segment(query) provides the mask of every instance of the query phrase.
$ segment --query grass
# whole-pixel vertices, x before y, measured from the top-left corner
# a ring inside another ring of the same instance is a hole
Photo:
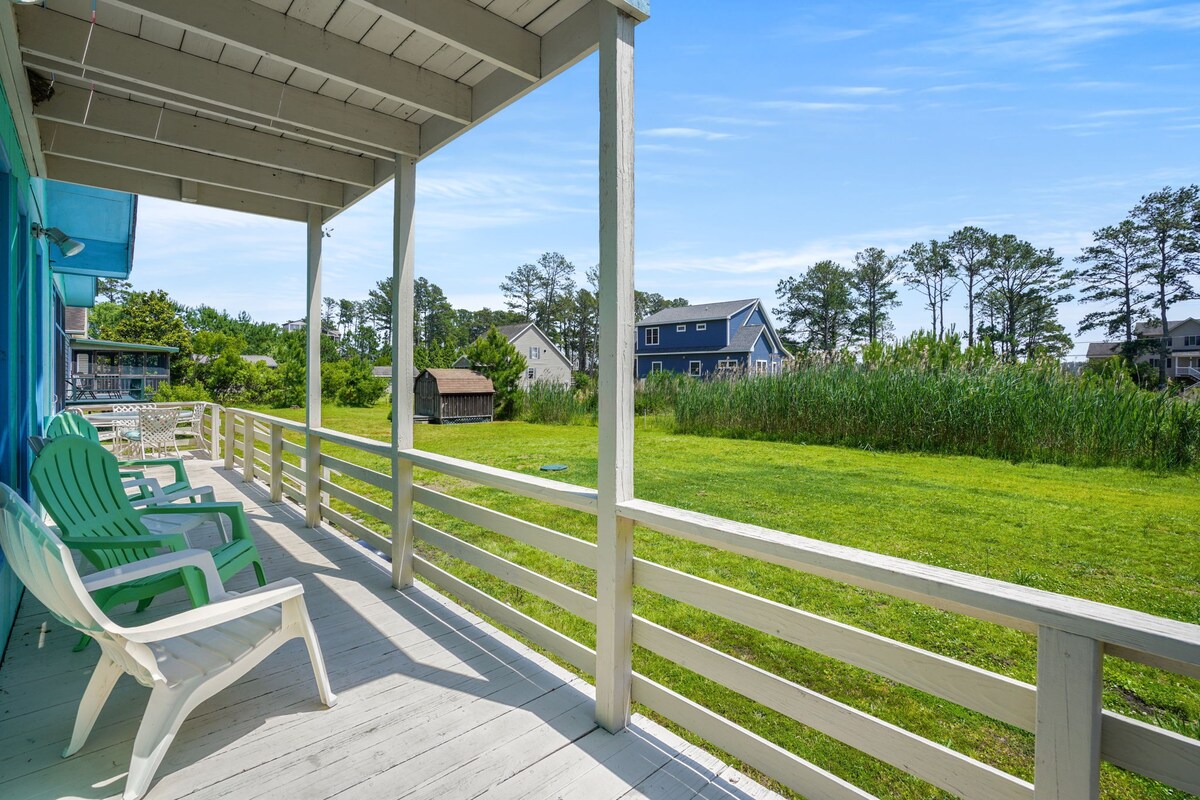
[[[970,457],[895,453],[678,435],[652,419],[638,422],[635,479],[638,497],[860,548],[1194,622],[1200,618],[1200,560],[1194,555],[1200,520],[1194,513],[1195,477],[1122,469],[1020,464]],[[1028,635],[638,529],[634,548],[638,556],[1032,683],[1036,668],[1035,641]],[[1018,776],[1032,780],[1033,736],[952,704],[639,589],[635,597],[635,612],[695,639]],[[634,668],[882,798],[946,797],[928,785],[649,653],[637,650]],[[566,463],[565,481],[595,486],[596,430],[590,427],[495,423],[488,425],[416,427],[416,447],[533,475],[543,463]],[[1200,738],[1200,683],[1113,659],[1106,660],[1105,707]],[[594,518],[419,470],[417,481],[472,501],[594,542]],[[418,506],[420,519],[581,591],[595,593],[594,572]],[[437,564],[561,632],[594,646],[592,625],[445,555],[420,549]],[[330,407],[323,414],[326,427],[387,440],[386,410]],[[1102,781],[1105,798],[1177,798],[1184,795],[1105,764]],[[385,460],[331,446],[331,454],[386,472]],[[339,477],[338,481],[384,502],[387,497],[363,484]],[[301,410],[280,414],[300,419]]]

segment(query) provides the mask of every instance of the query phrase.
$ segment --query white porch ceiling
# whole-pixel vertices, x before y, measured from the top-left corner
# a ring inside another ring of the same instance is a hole
[[[97,0],[72,0],[46,0],[43,6],[0,5],[0,39],[9,55],[0,65],[6,89],[16,89],[16,111],[37,121],[26,125],[31,172],[43,177],[303,221],[312,204],[328,219],[392,177],[397,155],[421,159],[597,49],[600,9],[612,4],[641,20],[647,15],[645,0],[185,0]],[[54,97],[33,106],[22,67],[54,81]]]

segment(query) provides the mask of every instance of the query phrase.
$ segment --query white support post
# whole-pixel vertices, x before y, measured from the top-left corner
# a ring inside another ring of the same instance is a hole
[[[256,432],[254,419],[248,415],[244,416],[243,432],[243,482],[253,482],[255,478],[255,468]]]
[[[221,406],[212,403],[209,407],[211,412],[210,425],[210,459],[215,460],[220,459],[220,412]]]
[[[283,474],[282,466],[283,462],[283,451],[282,447],[283,437],[283,428],[277,424],[270,424],[270,454],[269,458],[270,470],[269,488],[271,502],[278,502],[282,500]]]
[[[413,467],[411,462],[399,458],[398,451],[414,447],[413,426],[414,397],[412,376],[413,362],[414,246],[413,225],[416,163],[413,158],[398,155],[395,161],[392,281],[393,285],[392,354],[392,467],[393,483],[392,512],[392,585],[398,589],[410,586],[413,581]]]
[[[633,498],[634,206],[633,166],[634,162],[633,85],[634,20],[611,5],[601,4],[600,59],[600,140],[599,400],[596,705],[596,721],[614,734],[629,723],[631,699],[633,524],[619,515],[617,505]]]
[[[1099,796],[1100,754],[1102,707],[1102,644],[1097,640],[1043,626],[1039,628],[1037,673],[1034,800],[1096,800]]]
[[[308,208],[307,231],[307,302],[306,325],[307,352],[306,389],[306,453],[305,518],[307,527],[317,527],[320,522],[320,479],[321,475],[320,440],[314,431],[322,426],[321,391],[321,347],[322,325],[321,262],[323,237],[321,208],[311,204]]]
[[[225,412],[224,437],[224,470],[232,470],[235,465],[235,415],[228,408]]]

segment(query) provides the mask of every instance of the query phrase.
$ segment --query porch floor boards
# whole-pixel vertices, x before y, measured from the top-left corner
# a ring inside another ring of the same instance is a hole
[[[328,711],[320,705],[303,643],[294,639],[234,685],[197,708],[183,725],[146,797],[150,800],[229,798],[342,798],[557,798],[580,800],[747,800],[778,797],[705,752],[639,715],[628,730],[614,736],[595,726],[591,686],[422,584],[399,593],[390,587],[390,571],[385,561],[332,531],[305,529],[301,510],[288,502],[272,503],[260,485],[242,484],[240,472],[220,470],[216,463],[199,460],[188,463],[193,485],[213,485],[219,499],[243,502],[270,580],[292,575],[302,582],[339,703]],[[32,596],[26,594],[0,672],[0,797],[12,800],[51,798],[119,798],[148,691],[126,676],[119,683],[82,752],[62,760],[80,696],[99,653],[95,645],[73,654],[77,634],[54,620]],[[182,590],[176,590],[135,619],[129,606],[113,616],[129,625],[189,607]],[[228,583],[232,589],[255,586],[250,569]],[[218,536],[208,525],[194,542]]]

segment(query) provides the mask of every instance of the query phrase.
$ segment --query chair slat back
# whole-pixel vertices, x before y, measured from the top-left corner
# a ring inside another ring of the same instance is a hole
[[[37,456],[30,472],[30,480],[39,499],[65,536],[93,537],[146,535],[148,531],[131,505],[120,479],[117,459],[100,444],[75,436],[62,436],[48,443]],[[87,551],[87,558],[101,570],[140,560],[155,554],[153,549]]]
[[[95,442],[100,442],[99,433],[95,426],[81,414],[64,412],[54,415],[49,421],[45,434],[47,438],[53,439],[66,435],[76,435]]]
[[[65,624],[93,635],[101,634],[109,621],[83,588],[69,551],[40,520],[35,512],[8,485],[0,484],[0,548],[19,579],[47,608],[51,614]]]
[[[140,440],[144,451],[155,449],[163,449],[174,446],[179,413],[179,408],[157,408],[147,407],[139,410],[139,420]]]

